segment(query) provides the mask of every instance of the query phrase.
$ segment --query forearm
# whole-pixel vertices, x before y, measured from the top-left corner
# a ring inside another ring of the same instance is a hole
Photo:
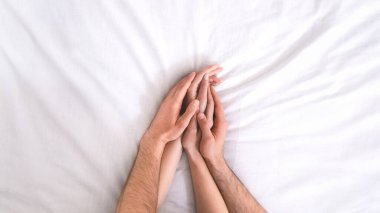
[[[224,160],[225,159],[221,159],[216,161],[207,161],[208,167],[223,197],[229,211],[229,212],[234,213],[247,212],[262,213],[266,212],[264,208],[260,205],[252,195],[228,166]]]
[[[181,142],[178,138],[177,140],[170,142],[166,145],[162,156],[160,170],[159,180],[158,201],[157,209],[159,209],[165,199],[170,187],[170,185],[174,178],[177,166],[182,154],[182,147]]]
[[[120,198],[117,213],[132,212],[156,212],[157,204],[158,185],[160,168],[160,162],[164,146],[163,144],[159,142],[149,138],[143,138],[140,144],[139,150],[135,162],[128,179],[124,190]]]
[[[224,212],[228,212],[227,208],[222,196],[219,191],[217,186],[214,181],[201,154],[197,151],[186,151],[189,161],[194,192],[197,212],[218,212],[216,213]]]

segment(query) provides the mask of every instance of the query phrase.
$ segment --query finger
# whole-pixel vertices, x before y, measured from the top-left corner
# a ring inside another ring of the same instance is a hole
[[[199,72],[203,73],[201,72],[206,73],[206,72],[208,73],[212,72],[212,71],[217,69],[221,67],[220,66],[216,64],[212,64],[214,65],[211,65],[201,69]]]
[[[213,86],[217,86],[222,82],[220,81],[210,81],[210,85]]]
[[[210,83],[218,84],[222,82],[222,80],[215,75],[209,77],[210,81]]]
[[[197,100],[195,100],[191,102],[182,116],[180,116],[176,123],[175,128],[174,128],[176,133],[178,136],[183,133],[183,132],[189,124],[192,118],[199,108],[199,101]]]
[[[208,121],[210,129],[213,125],[214,108],[214,101],[212,96],[210,87],[209,86],[207,93],[207,101],[206,114],[205,112],[206,116],[206,117]]]
[[[187,128],[188,131],[189,129],[191,133],[196,133],[197,129],[197,123],[196,116],[193,116]]]
[[[210,82],[210,86],[217,86],[221,83],[212,82]]]
[[[171,99],[171,101],[169,101],[171,104],[172,109],[173,107],[173,111],[180,113],[182,105],[185,103],[184,100],[184,98],[189,87],[190,87],[191,83],[195,76],[195,72],[193,72],[178,82],[173,88],[170,92],[167,97],[167,99]]]
[[[173,87],[170,91],[168,96],[181,96],[182,94],[180,93],[186,92],[194,78],[196,74],[194,71],[183,78],[173,86]],[[183,95],[184,96],[184,93]]]
[[[214,69],[209,71],[209,74],[210,76],[215,75],[219,73],[223,70],[223,68],[218,66],[218,67]]]
[[[211,87],[211,93],[214,101],[215,107],[214,106],[215,114],[214,125],[213,129],[215,132],[215,133],[219,134],[226,131],[226,123],[224,111],[220,98],[213,87]]]
[[[202,134],[202,138],[204,139],[208,139],[213,138],[212,132],[211,131],[208,125],[207,118],[206,118],[204,113],[198,113],[197,119],[198,123],[198,124],[200,127]]]
[[[216,70],[220,70],[220,67],[217,65],[214,65],[210,66],[198,72],[192,83],[196,86],[198,87],[201,82],[201,81],[206,73],[208,73],[210,77],[211,76],[216,74],[219,72]]]
[[[208,73],[207,72],[204,76],[204,77],[199,88],[197,99],[199,100],[200,104],[199,103],[199,108],[200,112],[204,113],[207,105],[207,92],[209,85]]]
[[[212,65],[198,72],[193,80],[191,85],[188,91],[187,96],[187,101],[190,102],[196,98],[199,85],[201,82],[203,78],[206,73],[209,73],[209,77],[210,76],[214,75],[220,71],[221,71],[220,67],[217,65]],[[210,73],[215,73],[211,75],[210,74]],[[216,70],[219,69],[219,71]]]
[[[197,131],[197,123],[196,116],[193,116],[189,123],[189,124],[184,131],[182,139],[184,140],[184,139],[188,140],[196,137],[193,135],[196,135]]]

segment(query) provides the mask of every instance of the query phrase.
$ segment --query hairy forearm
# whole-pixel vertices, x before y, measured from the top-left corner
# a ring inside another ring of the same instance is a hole
[[[213,179],[201,154],[197,151],[186,151],[189,161],[191,172],[193,186],[195,197],[197,212],[203,213],[216,212],[220,213],[224,212],[228,212],[226,205]]]
[[[163,144],[154,140],[150,138],[143,138],[140,144],[139,150],[136,159],[135,163],[127,181],[125,188],[120,198],[117,213],[132,212],[156,212],[157,204],[158,185],[160,168],[160,162],[164,146]]]
[[[236,175],[232,171],[228,166],[224,160],[225,159],[221,159],[217,161],[207,161],[208,167],[223,197],[228,209],[232,213],[251,212],[258,213],[262,213],[266,212],[264,208],[260,205],[247,189],[240,181]]]

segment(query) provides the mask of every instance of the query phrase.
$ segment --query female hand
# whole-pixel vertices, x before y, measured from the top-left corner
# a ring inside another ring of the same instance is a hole
[[[214,163],[219,162],[224,160],[224,140],[227,129],[227,124],[224,113],[223,107],[221,101],[214,88],[212,86],[211,89],[212,98],[215,103],[215,107],[214,122],[212,127],[209,126],[210,120],[209,122],[210,117],[206,114],[199,112],[197,117],[198,123],[201,129],[202,135],[200,145],[200,149],[201,155],[205,158],[206,162],[210,163]]]
[[[215,75],[223,69],[217,65],[213,65],[197,73],[187,93],[187,101],[190,102],[197,98],[199,101],[199,111],[207,114],[210,127],[212,126],[213,115],[214,105],[211,94],[210,89],[210,84],[216,85],[216,84],[220,83],[220,79],[218,79]],[[183,147],[187,152],[192,151],[199,151],[200,131],[197,126],[196,116],[194,116],[190,122],[183,135],[182,142]],[[210,77],[208,76],[213,75]]]

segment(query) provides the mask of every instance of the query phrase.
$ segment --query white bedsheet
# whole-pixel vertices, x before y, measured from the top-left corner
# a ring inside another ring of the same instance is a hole
[[[0,212],[113,212],[136,153],[139,139],[151,121],[160,102],[170,87],[180,78],[189,72],[213,63],[220,63],[226,69],[219,75],[225,82],[217,88],[222,98],[229,124],[225,148],[227,161],[242,181],[269,212],[380,212],[380,2],[375,0],[250,0],[134,1],[68,0],[60,1],[38,0],[0,0]],[[194,203],[187,162],[183,156],[166,202],[160,212],[194,212]]]

